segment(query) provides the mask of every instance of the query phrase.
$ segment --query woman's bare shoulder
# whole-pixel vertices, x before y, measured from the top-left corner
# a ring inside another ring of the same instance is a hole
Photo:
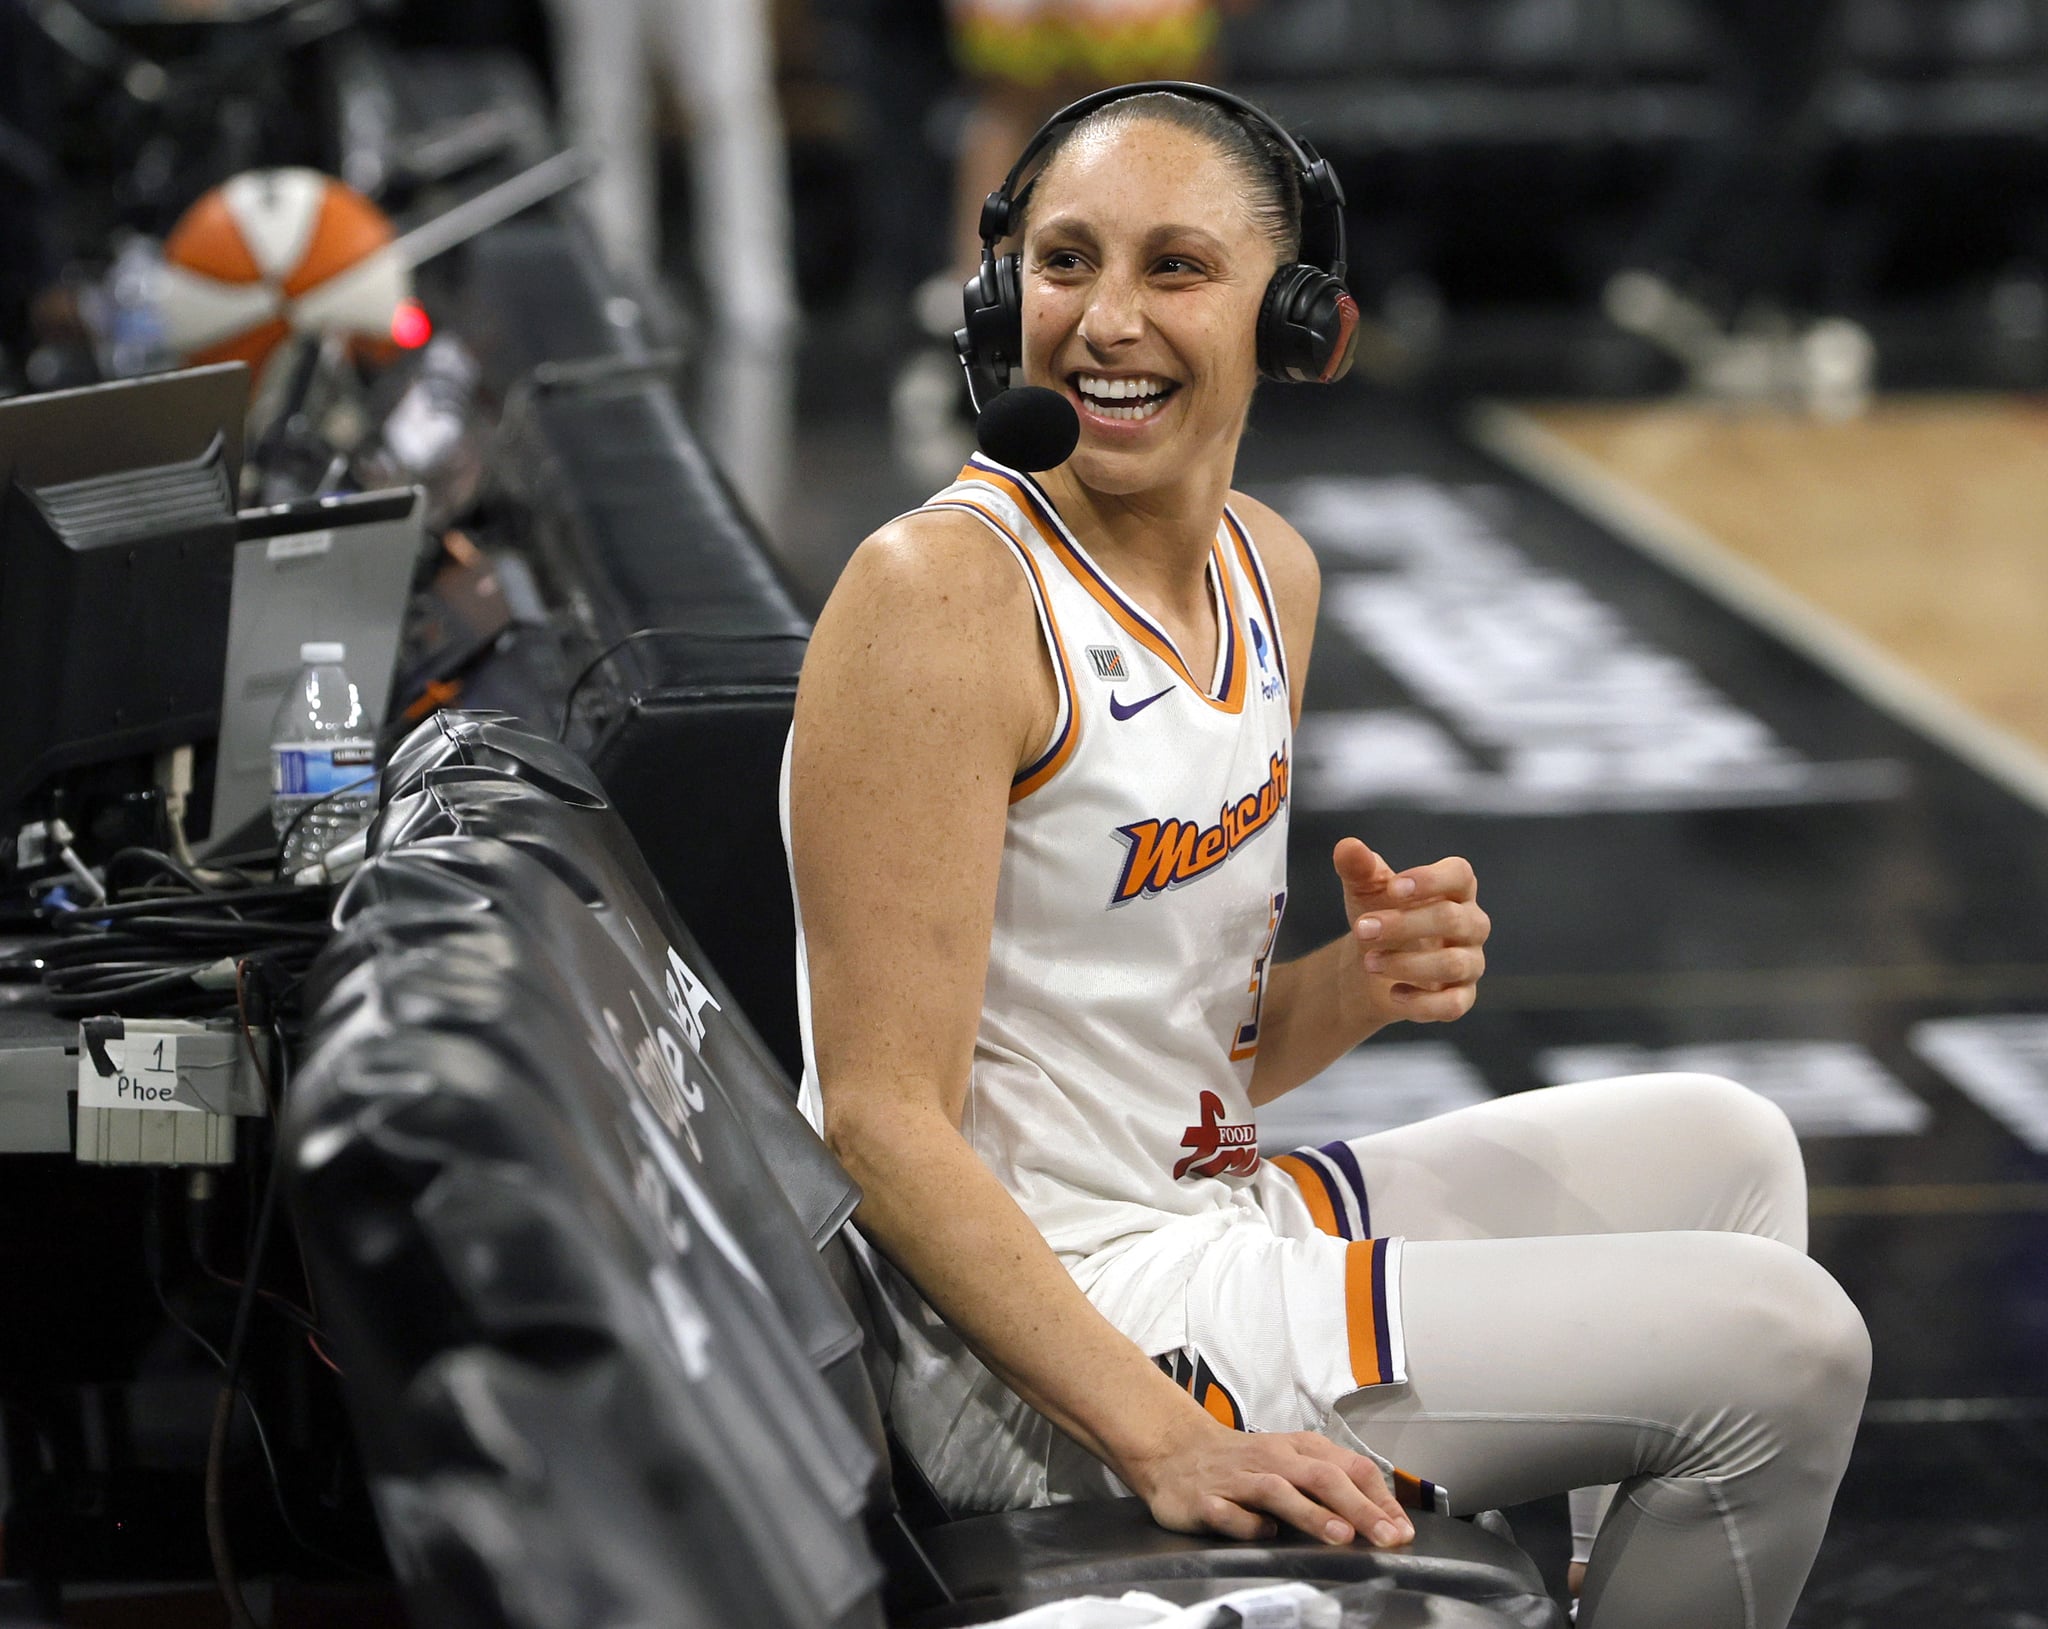
[[[797,701],[800,731],[812,720],[850,740],[867,742],[898,760],[929,750],[973,755],[966,743],[985,736],[1013,769],[1050,728],[1057,704],[1028,583],[1004,541],[970,513],[924,510],[897,518],[866,538],[851,557],[816,624]]]
[[[1026,578],[1005,543],[974,515],[959,510],[919,509],[898,517],[873,532],[856,548],[831,595],[820,627],[853,615],[868,623],[892,628],[908,622],[942,619],[946,633],[987,638],[1008,631],[1027,645],[1032,640],[1035,615]]]

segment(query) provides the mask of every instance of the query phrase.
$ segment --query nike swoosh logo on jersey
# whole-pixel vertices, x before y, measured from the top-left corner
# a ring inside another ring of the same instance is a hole
[[[1112,716],[1119,721],[1127,720],[1171,692],[1174,687],[1170,685],[1157,693],[1130,704],[1122,704],[1113,691],[1109,703]]]

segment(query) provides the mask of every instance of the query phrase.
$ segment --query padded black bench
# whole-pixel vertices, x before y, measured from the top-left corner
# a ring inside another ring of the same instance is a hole
[[[1131,1499],[948,1519],[890,1447],[861,1351],[866,1293],[844,1230],[858,1192],[796,1111],[789,1082],[664,900],[600,786],[572,753],[500,720],[444,714],[422,726],[393,759],[368,862],[338,903],[336,941],[313,975],[309,1050],[283,1121],[291,1199],[334,1338],[380,1519],[416,1621],[471,1626],[642,1623],[935,1626],[979,1622],[1054,1598],[1137,1589],[1197,1601],[1264,1579],[1313,1580],[1373,1606],[1368,1622],[1552,1629],[1562,1621],[1529,1559],[1499,1534],[1470,1523],[1419,1515],[1417,1543],[1397,1553],[1293,1541],[1247,1544],[1166,1533]]]

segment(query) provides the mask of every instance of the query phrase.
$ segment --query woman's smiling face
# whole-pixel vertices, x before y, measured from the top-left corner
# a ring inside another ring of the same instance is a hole
[[[1071,139],[1038,179],[1029,206],[1022,252],[1024,380],[1061,391],[1079,412],[1083,434],[1068,467],[1087,487],[1128,495],[1169,484],[1210,456],[1233,460],[1256,379],[1256,317],[1279,254],[1247,206],[1242,170],[1203,137],[1160,120],[1138,117]]]

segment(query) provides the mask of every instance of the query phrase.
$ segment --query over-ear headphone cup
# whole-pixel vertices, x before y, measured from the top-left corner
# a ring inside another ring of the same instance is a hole
[[[1299,262],[1278,269],[1269,283],[1258,320],[1258,364],[1263,375],[1283,382],[1332,383],[1347,374],[1355,355],[1359,314],[1355,301],[1339,279],[1319,267]]]
[[[1012,254],[998,257],[986,256],[980,268],[966,280],[963,289],[965,324],[973,365],[988,369],[1001,385],[1007,387],[1009,370],[1021,362],[1021,273],[1019,256]]]

